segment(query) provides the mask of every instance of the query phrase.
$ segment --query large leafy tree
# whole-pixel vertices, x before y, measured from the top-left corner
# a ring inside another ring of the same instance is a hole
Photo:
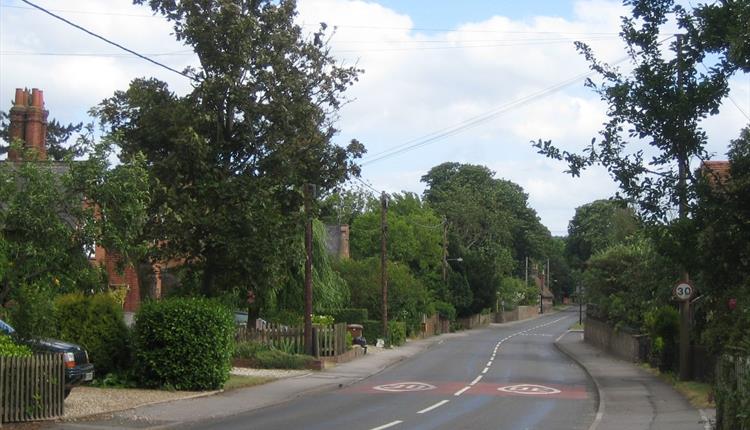
[[[494,178],[494,172],[483,166],[454,163],[444,163],[431,169],[422,179],[427,185],[424,195],[425,200],[441,215],[446,217],[449,227],[449,254],[463,258],[463,263],[458,263],[453,267],[463,273],[470,287],[472,303],[469,308],[459,309],[461,313],[475,312],[485,308],[494,308],[501,279],[514,273],[522,277],[524,266],[521,262],[527,257],[540,258],[547,256],[550,237],[548,230],[541,224],[533,209],[528,207],[527,197],[520,186],[509,181]]]
[[[750,0],[721,0],[723,1],[701,4],[694,9],[694,14],[697,20],[692,39],[696,48],[714,53],[718,53],[722,56],[721,65],[730,70],[741,70],[746,73],[750,71],[750,23]]]
[[[158,259],[178,258],[185,262],[205,295],[213,295],[230,288],[252,289],[256,295],[270,295],[288,266],[286,249],[299,245],[303,183],[314,183],[322,190],[330,189],[358,171],[352,160],[363,153],[363,146],[354,140],[346,149],[333,144],[333,121],[342,102],[342,94],[356,79],[359,70],[337,66],[324,43],[324,28],[307,38],[295,22],[295,1],[246,0],[200,1],[134,0],[138,4],[146,3],[172,23],[176,38],[193,48],[201,64],[198,69],[185,72],[194,77],[193,90],[183,98],[172,93],[164,82],[153,79],[136,79],[126,91],[120,91],[102,103],[97,111],[126,156],[140,151],[146,156],[154,194],[147,234],[157,244],[152,257]]]
[[[639,222],[633,210],[627,206],[624,202],[615,200],[598,200],[576,208],[575,214],[569,223],[568,230],[568,235],[565,248],[568,260],[576,270],[583,270],[585,264],[591,256],[609,247],[623,242],[639,230]]]

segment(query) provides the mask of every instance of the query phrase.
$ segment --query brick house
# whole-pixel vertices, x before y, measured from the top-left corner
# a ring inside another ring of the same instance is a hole
[[[34,160],[23,160],[21,154],[11,148],[8,152],[7,162],[48,162],[55,171],[64,172],[64,165],[47,160],[46,140],[48,111],[45,107],[43,92],[35,88],[31,90],[16,88],[14,103],[9,112],[10,123],[9,132],[11,140],[22,140],[25,148],[33,154]],[[122,272],[117,271],[117,266],[121,258],[116,252],[97,246],[90,260],[91,264],[100,266],[105,270],[108,276],[109,286],[113,288],[128,288],[123,308],[127,312],[135,311],[139,306],[141,301],[138,271],[131,265],[126,266]]]

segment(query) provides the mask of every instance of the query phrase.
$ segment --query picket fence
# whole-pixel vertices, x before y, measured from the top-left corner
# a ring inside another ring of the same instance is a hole
[[[238,342],[255,341],[286,352],[298,354],[304,353],[304,326],[298,326],[292,327],[270,323],[258,328],[249,328],[242,326],[237,328],[235,339]],[[340,323],[326,326],[317,325],[313,326],[313,356],[318,357],[330,357],[340,355],[347,351],[346,336],[346,323]]]
[[[64,363],[62,354],[46,354],[27,357],[0,357],[0,423],[30,421],[55,418],[63,415],[64,403]]]
[[[718,360],[716,374],[717,430],[750,430],[750,394],[750,356],[724,355]]]

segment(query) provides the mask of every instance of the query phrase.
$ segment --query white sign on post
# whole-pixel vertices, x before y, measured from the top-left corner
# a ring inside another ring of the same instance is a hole
[[[683,281],[676,285],[673,290],[673,295],[679,300],[683,301],[688,300],[693,296],[694,292],[694,287],[689,283]]]

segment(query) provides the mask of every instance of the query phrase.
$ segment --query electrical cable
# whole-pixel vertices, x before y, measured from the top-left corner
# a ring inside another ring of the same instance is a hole
[[[197,80],[196,77],[177,70],[130,49],[99,35],[56,14],[50,11],[27,0],[20,0],[23,2],[57,19],[105,42],[158,66],[166,69],[189,79],[193,80]]]

